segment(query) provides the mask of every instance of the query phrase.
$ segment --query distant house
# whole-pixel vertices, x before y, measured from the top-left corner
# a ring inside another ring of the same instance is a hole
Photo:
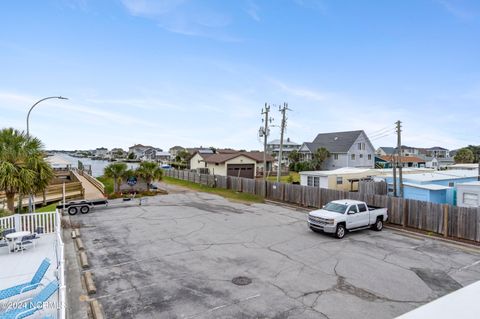
[[[380,156],[393,155],[396,153],[396,148],[392,147],[379,147],[376,151],[376,155],[380,157]]]
[[[195,170],[201,173],[225,176],[230,176],[250,178],[255,178],[255,177],[263,164],[263,152],[246,152],[224,153],[208,153],[197,151],[190,160],[190,169]],[[267,166],[271,166],[273,159],[270,155],[267,155]]]
[[[462,183],[457,185],[457,206],[464,207],[480,207],[480,181],[471,181],[473,182]]]
[[[135,158],[139,159],[143,156],[145,151],[150,148],[154,148],[153,147],[140,144],[137,144],[130,147],[129,148],[129,154],[133,154]]]
[[[450,151],[447,149],[438,146],[434,146],[436,147],[433,147],[425,149],[426,154],[424,154],[428,157],[437,158],[441,159],[442,158],[450,158]]]
[[[301,156],[303,161],[311,160],[316,151],[322,147],[326,149],[330,152],[330,156],[323,165],[324,169],[329,170],[345,167],[370,168],[374,168],[374,162],[375,150],[368,137],[362,129],[358,131],[339,132],[329,133],[324,133],[318,134],[316,138],[311,143],[307,142],[303,143],[300,149]]]
[[[177,156],[180,151],[187,150],[184,147],[180,146],[174,146],[169,149],[169,152],[172,158],[178,157]]]
[[[414,167],[412,168],[421,167],[425,167],[425,164],[427,162],[423,159],[419,157],[415,156],[401,156],[400,159],[402,167]],[[385,168],[391,168],[392,164],[391,163],[395,160],[397,160],[397,156],[387,155],[385,156],[380,156],[379,158],[383,161],[390,164],[383,167]]]
[[[297,143],[290,140],[290,138],[288,138],[283,141],[282,154],[282,163],[287,166],[290,164],[289,155],[292,151],[296,150],[298,151],[302,145]],[[273,155],[278,161],[280,149],[280,139],[276,139],[269,142],[268,141],[267,148],[267,152]]]
[[[142,160],[151,161],[158,161],[161,159],[165,159],[165,157],[168,161],[170,158],[170,153],[166,152],[163,152],[163,150],[158,148],[148,147],[139,158]]]
[[[438,169],[445,169],[454,164],[454,160],[452,158],[448,157],[430,157],[426,156],[424,157],[425,161],[425,167],[429,168]]]
[[[94,151],[94,155],[97,157],[106,157],[107,153],[108,153],[108,149],[103,147],[99,148],[98,148]]]
[[[377,174],[374,169],[366,168],[352,168],[346,167],[328,171],[306,171],[300,172],[300,184],[303,186],[311,186],[329,189],[348,191],[358,191],[358,181],[370,179]]]
[[[107,154],[110,159],[121,159],[126,158],[128,154],[121,148],[114,148],[107,153],[109,154]]]

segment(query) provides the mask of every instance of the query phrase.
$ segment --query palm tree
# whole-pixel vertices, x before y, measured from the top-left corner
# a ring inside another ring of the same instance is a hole
[[[7,206],[8,210],[13,212],[14,206],[15,195],[18,194],[20,199],[25,194],[39,192],[45,190],[54,174],[52,169],[44,159],[43,146],[40,140],[36,138],[29,137],[23,132],[10,128],[0,130],[0,190],[5,192],[7,199]]]
[[[126,163],[113,163],[111,164],[110,164],[104,168],[104,175],[107,177],[114,179],[114,192],[118,192],[123,178],[126,174],[128,168]]]
[[[161,180],[163,176],[163,170],[159,168],[158,164],[153,162],[142,162],[137,169],[137,172],[140,177],[144,178],[147,183],[149,187],[153,181],[157,180]]]
[[[322,147],[318,149],[317,149],[315,153],[313,155],[312,165],[318,170],[321,169],[322,165],[324,162],[330,155],[329,151],[326,148]]]

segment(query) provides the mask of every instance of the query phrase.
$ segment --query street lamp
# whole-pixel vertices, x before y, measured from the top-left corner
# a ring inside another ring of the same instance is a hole
[[[26,121],[27,125],[27,137],[29,137],[29,117],[31,112],[35,106],[44,101],[50,99],[56,99],[67,100],[69,99],[61,96],[50,96],[52,97],[47,97],[42,99],[38,101],[34,104],[32,106],[29,110],[28,112]]]
[[[52,97],[47,97],[39,100],[34,104],[31,107],[28,112],[26,121],[27,127],[27,137],[30,137],[29,132],[29,117],[31,112],[35,106],[42,102],[46,100],[52,99],[56,99],[67,100],[69,99],[61,96],[50,96]],[[33,196],[31,193],[29,196],[29,212],[33,211],[32,210],[33,202]]]

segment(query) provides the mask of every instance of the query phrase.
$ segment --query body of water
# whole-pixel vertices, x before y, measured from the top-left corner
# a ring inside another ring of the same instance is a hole
[[[80,161],[85,165],[91,165],[92,171],[92,175],[95,177],[103,176],[104,168],[112,162],[111,162],[104,160],[93,160],[89,158],[78,158],[62,153],[56,153],[56,155],[62,158],[71,163],[72,167],[78,168],[78,161]],[[136,169],[139,165],[139,163],[126,163],[128,167],[128,169]]]

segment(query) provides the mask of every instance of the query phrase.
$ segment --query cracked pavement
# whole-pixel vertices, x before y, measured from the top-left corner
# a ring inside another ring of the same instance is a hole
[[[147,205],[100,209],[89,214],[73,216],[72,220],[82,223],[82,236],[90,261],[98,291],[96,297],[102,304],[107,318],[382,318],[393,318],[448,293],[480,279],[480,251],[433,240],[408,236],[393,230],[378,232],[367,230],[348,234],[343,240],[311,232],[306,226],[306,215],[293,209],[267,204],[248,205],[231,202],[212,194],[183,191],[150,198]],[[253,282],[246,286],[236,286],[230,281],[237,276],[248,276]]]

